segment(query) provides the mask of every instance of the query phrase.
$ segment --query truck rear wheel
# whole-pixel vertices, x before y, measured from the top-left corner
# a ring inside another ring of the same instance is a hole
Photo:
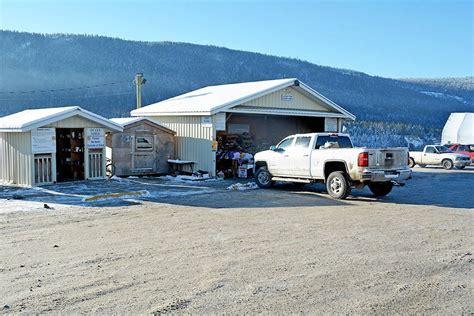
[[[452,169],[454,165],[452,161],[453,160],[447,159],[446,159],[442,161],[442,165],[444,169],[449,170],[451,170]]]
[[[390,193],[393,187],[393,183],[391,182],[371,182],[373,183],[369,183],[368,186],[371,192],[376,196],[384,196]]]
[[[339,171],[333,171],[327,179],[326,185],[328,193],[332,198],[337,199],[346,199],[351,192],[351,188],[348,177],[345,172]]]
[[[410,168],[414,168],[416,164],[414,159],[410,157],[409,160],[409,166]]]
[[[266,168],[267,167],[262,167],[257,170],[257,171],[255,175],[256,184],[261,188],[270,188],[273,186],[274,182],[270,173]]]

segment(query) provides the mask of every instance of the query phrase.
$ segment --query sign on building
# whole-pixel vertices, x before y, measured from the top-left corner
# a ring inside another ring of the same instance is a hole
[[[202,116],[201,119],[201,123],[203,127],[212,127],[212,120],[211,116]]]
[[[226,129],[226,113],[217,113],[215,116],[215,125],[216,131],[225,131]]]
[[[338,130],[338,123],[337,118],[325,118],[325,132],[337,132]]]
[[[282,93],[281,96],[281,100],[284,101],[289,102],[293,101],[294,98],[292,94],[290,93]]]
[[[86,131],[87,138],[86,141],[86,146],[90,149],[100,149],[104,147],[105,147],[105,133],[103,128],[87,128]]]
[[[56,134],[54,128],[40,128],[31,131],[32,143],[32,150],[33,154],[37,154],[54,153],[56,152]]]

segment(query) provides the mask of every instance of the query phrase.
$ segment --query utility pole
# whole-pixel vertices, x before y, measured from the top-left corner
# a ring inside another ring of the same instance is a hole
[[[141,108],[142,104],[142,85],[146,83],[146,79],[143,78],[143,73],[136,73],[135,79],[134,81],[136,85],[136,99],[137,109]]]

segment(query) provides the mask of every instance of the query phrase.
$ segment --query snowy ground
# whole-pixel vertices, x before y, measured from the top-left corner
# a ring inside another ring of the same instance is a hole
[[[0,201],[3,205],[0,212],[10,212],[21,211],[70,209],[74,207],[91,207],[122,206],[138,204],[142,201],[155,201],[172,198],[180,198],[195,195],[209,194],[221,191],[231,185],[240,182],[236,180],[226,181],[219,179],[204,179],[195,177],[181,176],[176,177],[166,176],[165,177],[123,178],[114,177],[110,180],[104,180],[71,182],[32,188],[21,188],[5,185],[0,185]],[[241,180],[242,183],[246,183],[250,180]],[[45,209],[45,203],[49,208]]]
[[[373,198],[367,190],[357,191],[345,201],[330,200],[321,185],[306,186],[299,190],[291,185],[280,185],[271,190],[251,189],[242,191],[226,189],[239,181],[196,181],[146,178],[61,184],[37,189],[17,189],[0,185],[0,313],[51,313],[142,314],[174,312],[199,314],[288,313],[390,314],[399,313],[457,314],[474,312],[472,301],[472,280],[473,255],[474,168],[448,171],[437,168],[414,168],[414,177],[404,188],[397,188],[384,199]],[[84,199],[103,194],[146,191],[143,195],[85,202]],[[44,203],[55,209],[44,209]]]

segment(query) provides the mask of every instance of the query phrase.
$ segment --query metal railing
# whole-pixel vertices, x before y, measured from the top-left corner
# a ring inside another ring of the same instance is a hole
[[[99,153],[89,153],[89,177],[87,177],[91,179],[98,178],[102,178],[104,177],[103,170],[103,153],[101,152]]]
[[[48,184],[53,182],[52,173],[52,155],[50,154],[48,155],[44,154],[34,155],[35,184]]]

